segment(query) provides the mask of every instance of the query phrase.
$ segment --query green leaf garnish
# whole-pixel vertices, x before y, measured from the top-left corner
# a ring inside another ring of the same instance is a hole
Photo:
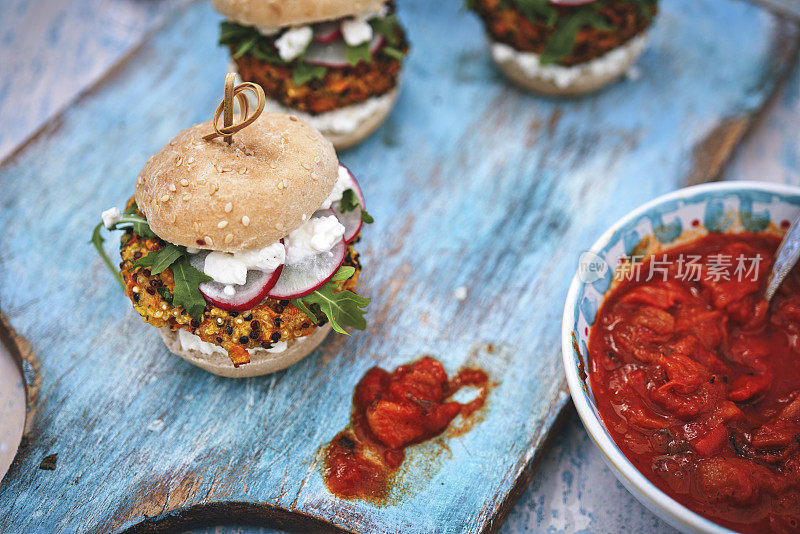
[[[196,269],[190,265],[187,257],[183,255],[174,262],[171,267],[175,284],[173,292],[173,305],[182,307],[194,318],[200,320],[202,317],[207,302],[199,290],[199,285],[204,282],[211,281],[211,277]]]
[[[151,273],[156,275],[161,273],[167,268],[171,266],[175,261],[186,253],[185,247],[181,247],[167,242],[167,245],[156,251],[151,251],[146,255],[133,262],[134,267],[145,267],[150,268]]]
[[[373,59],[370,50],[370,42],[366,42],[356,46],[347,45],[346,50],[346,59],[351,66],[356,66],[359,62],[364,61],[369,64]]]
[[[358,198],[353,189],[349,188],[343,191],[342,197],[340,201],[340,210],[344,213],[352,211],[360,205]]]
[[[576,12],[568,18],[558,23],[556,30],[549,40],[540,58],[540,64],[545,65],[552,64],[557,62],[564,57],[570,54],[574,48],[578,31],[584,26],[589,25],[601,30],[609,30],[613,28],[594,10],[585,9]]]
[[[310,64],[300,60],[295,66],[293,72],[293,85],[298,86],[303,85],[313,79],[319,79],[325,76],[327,72],[327,68],[323,66]]]
[[[388,45],[381,48],[380,52],[394,59],[398,60],[402,60],[406,54],[402,51],[392,46]]]
[[[343,326],[349,326],[362,331],[366,328],[366,321],[363,316],[369,303],[370,299],[358,295],[348,290],[339,291],[339,287],[335,283],[329,282],[310,294],[291,301],[295,306],[302,311],[317,324],[317,317],[309,308],[318,306],[320,310],[328,319],[333,329],[337,332],[348,335]],[[335,281],[340,281],[351,277],[355,272],[354,267],[342,266],[330,280]]]
[[[374,33],[377,34],[382,35],[390,45],[397,45],[400,41],[399,32],[398,32],[400,24],[395,14],[391,14],[383,18],[376,17],[369,21]]]
[[[355,268],[351,266],[343,266],[339,268],[339,269],[330,280],[332,282],[344,281],[352,277],[355,272]]]
[[[361,205],[355,193],[352,189],[346,189],[343,193],[340,202],[339,209],[344,213],[352,211]],[[373,217],[361,206],[361,221],[370,224],[374,222]]]
[[[90,242],[94,245],[98,253],[101,257],[106,266],[107,266],[119,283],[124,291],[126,288],[124,281],[114,266],[102,245],[105,241],[101,234],[101,230],[105,225],[101,222],[94,228]]]

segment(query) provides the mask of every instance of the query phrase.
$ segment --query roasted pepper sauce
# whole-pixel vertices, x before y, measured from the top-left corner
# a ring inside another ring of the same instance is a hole
[[[483,370],[469,368],[463,369],[450,381],[441,363],[430,357],[424,357],[414,362],[401,366],[391,373],[376,367],[369,370],[356,386],[353,398],[353,409],[349,427],[335,436],[325,449],[325,480],[330,492],[341,497],[381,501],[387,497],[393,475],[403,462],[407,446],[425,441],[442,433],[458,415],[468,419],[484,405],[490,385],[487,374]],[[471,401],[463,404],[449,399],[463,386],[479,387],[479,394]]]
[[[779,239],[771,235],[747,234],[711,235],[656,256],[660,266],[666,258],[666,275],[649,276],[652,259],[641,264],[639,279],[623,280],[604,301],[589,336],[589,361],[591,386],[602,419],[622,451],[646,477],[667,494],[694,511],[722,525],[743,532],[800,532],[800,270],[793,270],[770,305],[762,299],[761,294]],[[687,276],[686,258],[701,256],[699,276]],[[746,264],[749,273],[736,272],[739,257],[764,259]],[[718,274],[726,270],[729,280]]]

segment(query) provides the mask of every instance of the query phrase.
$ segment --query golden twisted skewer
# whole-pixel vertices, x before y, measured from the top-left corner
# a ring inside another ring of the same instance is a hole
[[[260,85],[250,82],[246,82],[234,87],[235,79],[235,73],[227,73],[225,81],[225,87],[224,100],[217,106],[212,123],[215,131],[204,136],[203,140],[211,140],[221,136],[226,143],[232,144],[232,135],[253,123],[261,114],[265,106],[265,93]],[[245,93],[248,89],[253,91],[258,99],[257,106],[252,115],[248,116],[249,110],[249,102]],[[234,112],[234,96],[238,99],[240,111],[241,122],[233,124]],[[217,124],[221,115],[223,119],[223,127],[219,128]]]

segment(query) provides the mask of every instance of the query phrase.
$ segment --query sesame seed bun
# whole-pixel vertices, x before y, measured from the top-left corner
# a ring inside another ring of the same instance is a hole
[[[287,349],[279,353],[271,353],[264,349],[256,349],[250,354],[251,361],[236,368],[226,354],[215,352],[210,355],[204,354],[200,351],[184,349],[181,345],[177,332],[166,328],[158,328],[159,332],[168,349],[188,362],[216,375],[233,378],[241,378],[265,375],[287,368],[305,357],[318,347],[332,329],[329,323],[318,328],[309,336],[289,341]]]
[[[367,15],[380,12],[385,4],[386,0],[211,0],[216,10],[229,19],[244,25],[266,28],[277,28],[321,22],[359,15]]]
[[[140,173],[136,183],[135,196],[139,208],[145,215],[153,232],[165,241],[183,246],[232,252],[264,247],[281,239],[297,228],[318,209],[332,191],[338,175],[338,161],[332,144],[316,129],[294,116],[278,113],[262,113],[254,123],[234,134],[231,146],[219,138],[207,141],[201,138],[213,130],[210,120],[182,131],[149,160]]]

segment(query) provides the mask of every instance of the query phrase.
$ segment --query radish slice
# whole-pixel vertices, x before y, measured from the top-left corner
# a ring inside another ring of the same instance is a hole
[[[341,202],[337,201],[332,204],[331,208],[334,213],[340,222],[345,228],[344,239],[346,243],[352,242],[358,235],[362,227],[361,210],[365,208],[365,204],[363,194],[357,181],[350,170],[345,165],[339,165],[346,170],[346,174],[348,178],[345,190],[349,189],[353,190],[359,202],[360,206],[356,209],[346,212],[342,212],[340,208]]]
[[[346,55],[347,45],[343,40],[339,39],[334,41],[325,43],[317,42],[312,42],[308,48],[303,58],[307,63],[333,68],[345,68],[350,66]],[[370,45],[370,51],[373,56],[379,50],[383,43],[383,35],[377,35],[373,39]]]
[[[598,0],[549,0],[550,4],[558,6],[573,6],[571,7],[577,6],[586,5],[594,2]]]
[[[283,265],[272,271],[248,270],[245,285],[234,285],[235,293],[229,296],[224,292],[225,284],[213,281],[203,282],[199,287],[200,292],[208,302],[226,311],[242,311],[250,309],[262,302],[267,297],[270,290],[277,282],[281,274]],[[190,264],[197,269],[202,271],[208,251],[203,251],[196,254],[189,255]]]
[[[314,41],[321,43],[330,43],[340,38],[341,36],[340,24],[337,22],[326,22],[315,25],[313,29],[314,31]]]
[[[329,251],[319,253],[296,264],[285,264],[278,280],[274,287],[269,291],[268,297],[278,299],[292,299],[301,297],[313,292],[328,282],[343,264],[346,253],[346,245],[343,238]]]

